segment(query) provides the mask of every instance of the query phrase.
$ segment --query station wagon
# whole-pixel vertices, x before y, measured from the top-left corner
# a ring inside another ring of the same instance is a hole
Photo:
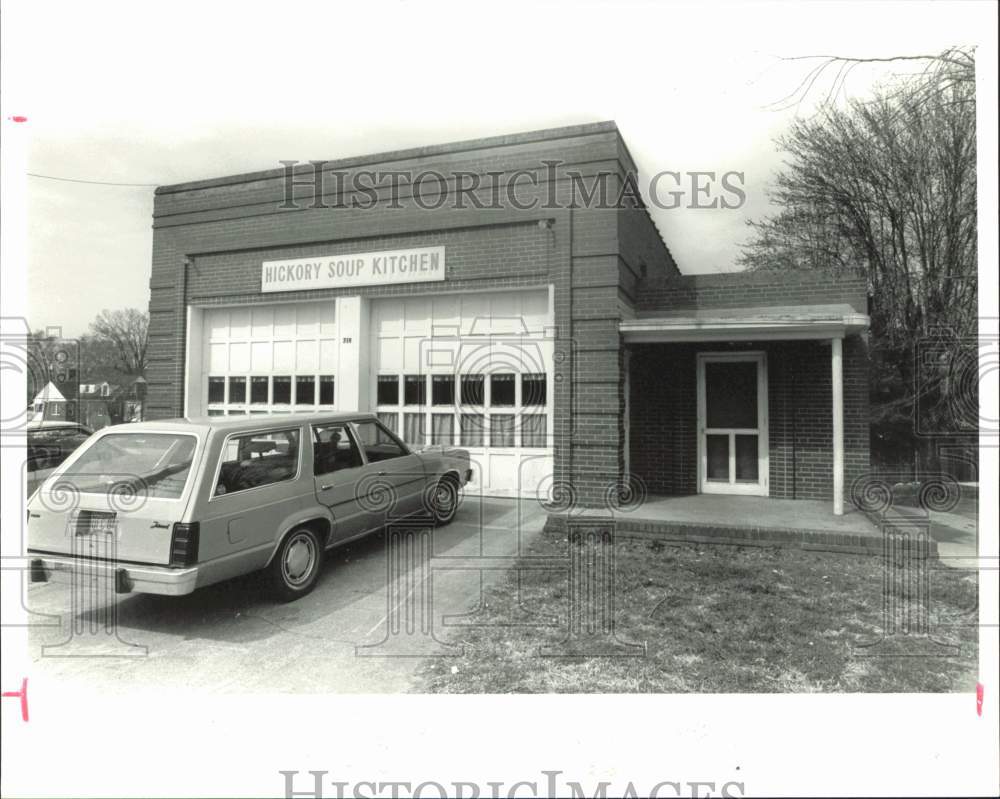
[[[101,430],[54,471],[29,499],[27,517],[32,581],[63,579],[82,563],[115,583],[115,591],[179,595],[239,575],[263,569],[275,594],[285,601],[311,592],[319,576],[323,552],[376,531],[393,521],[421,519],[440,526],[453,520],[463,487],[472,477],[468,452],[443,446],[412,448],[370,414],[328,413],[180,419],[115,426]]]

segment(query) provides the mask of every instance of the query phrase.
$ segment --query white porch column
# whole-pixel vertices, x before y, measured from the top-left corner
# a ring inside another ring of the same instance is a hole
[[[843,515],[844,473],[844,429],[843,406],[843,339],[838,337],[831,340],[833,440],[833,507],[835,515]]]

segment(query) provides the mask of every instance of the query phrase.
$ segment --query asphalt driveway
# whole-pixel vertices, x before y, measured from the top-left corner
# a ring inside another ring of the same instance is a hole
[[[401,547],[387,547],[390,534],[376,535],[330,553],[315,592],[296,602],[280,605],[266,596],[259,576],[253,575],[206,588],[184,597],[124,595],[108,603],[81,596],[74,605],[71,587],[52,583],[28,586],[28,607],[45,626],[31,626],[29,640],[37,670],[64,683],[82,680],[90,690],[125,691],[146,688],[186,687],[217,692],[401,692],[411,689],[421,656],[445,653],[443,619],[469,613],[479,605],[482,592],[503,575],[503,568],[479,570],[468,566],[484,556],[495,558],[498,566],[523,551],[540,532],[546,515],[534,501],[466,498],[452,525],[433,531],[431,538],[403,536]],[[117,635],[105,622],[117,614]],[[429,547],[431,559],[419,555],[419,546]]]

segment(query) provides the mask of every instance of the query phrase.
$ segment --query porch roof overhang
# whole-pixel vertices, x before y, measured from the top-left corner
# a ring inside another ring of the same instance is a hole
[[[739,308],[712,308],[652,314],[621,321],[620,330],[625,341],[635,343],[741,341],[823,339],[842,338],[865,331],[870,325],[869,316],[858,313],[850,304],[834,305],[809,305]]]

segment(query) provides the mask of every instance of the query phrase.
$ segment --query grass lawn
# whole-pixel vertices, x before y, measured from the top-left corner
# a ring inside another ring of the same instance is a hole
[[[677,545],[642,539],[619,539],[615,552],[615,635],[622,641],[646,644],[645,655],[627,657],[552,657],[538,654],[542,646],[565,647],[569,601],[566,569],[513,573],[487,590],[475,625],[446,628],[447,641],[465,645],[462,657],[431,658],[421,669],[419,690],[430,692],[599,692],[931,692],[974,691],[977,678],[977,586],[975,573],[948,569],[931,560],[930,579],[932,638],[898,634],[887,638],[874,656],[858,646],[883,638],[883,565],[880,557],[802,551],[793,548]],[[566,553],[566,540],[541,539],[530,555]]]

